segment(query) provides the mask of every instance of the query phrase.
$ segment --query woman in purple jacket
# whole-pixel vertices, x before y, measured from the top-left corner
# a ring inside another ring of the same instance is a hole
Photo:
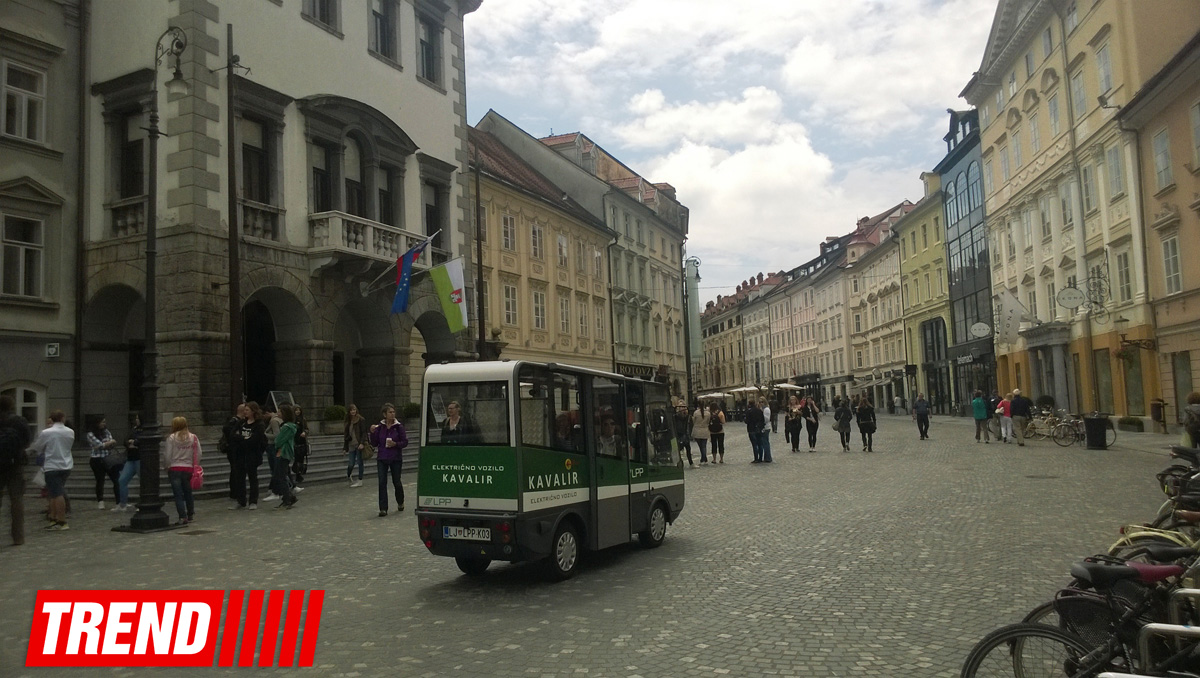
[[[402,423],[396,419],[396,409],[391,403],[385,403],[382,408],[383,421],[371,426],[368,439],[377,451],[377,459],[379,498],[379,517],[385,517],[388,512],[387,478],[390,473],[398,507],[398,512],[404,510],[404,493],[401,481],[402,450],[408,443],[406,432]]]

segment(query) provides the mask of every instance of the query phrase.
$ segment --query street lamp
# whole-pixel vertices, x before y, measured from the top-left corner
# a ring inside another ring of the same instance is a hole
[[[172,76],[166,85],[168,96],[185,94],[189,88],[180,68],[181,56],[187,46],[187,39],[183,30],[177,27],[169,27],[159,38],[155,45],[154,72],[150,102],[148,136],[148,177],[146,224],[145,293],[143,371],[143,405],[138,443],[141,458],[139,503],[128,527],[123,530],[142,533],[169,528],[170,520],[162,509],[163,503],[160,497],[159,448],[161,441],[159,415],[157,407],[156,292],[156,233],[158,178],[157,168],[158,162],[157,141],[161,133],[158,126],[158,67],[166,59],[175,58]]]

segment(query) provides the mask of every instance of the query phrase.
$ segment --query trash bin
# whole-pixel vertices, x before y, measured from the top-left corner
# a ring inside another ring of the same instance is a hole
[[[1110,425],[1109,416],[1102,414],[1095,414],[1084,417],[1085,437],[1086,445],[1087,449],[1102,450],[1107,448],[1107,431]]]

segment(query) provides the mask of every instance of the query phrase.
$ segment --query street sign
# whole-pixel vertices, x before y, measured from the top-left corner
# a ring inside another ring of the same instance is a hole
[[[1056,294],[1056,301],[1059,306],[1070,309],[1074,309],[1080,307],[1086,300],[1086,296],[1082,291],[1075,287],[1065,287]]]
[[[977,322],[970,327],[970,332],[973,337],[982,338],[989,336],[991,334],[992,330],[991,326],[983,322]]]

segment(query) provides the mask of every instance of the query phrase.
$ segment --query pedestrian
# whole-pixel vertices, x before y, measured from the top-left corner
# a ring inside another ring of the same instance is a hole
[[[351,488],[361,487],[364,474],[364,460],[366,453],[366,449],[369,444],[368,439],[368,425],[355,404],[349,404],[344,428],[343,445],[343,454],[348,455],[346,475]],[[356,481],[353,477],[353,470],[356,464],[358,468],[358,476]]]
[[[893,399],[893,414],[900,414],[904,412],[903,404],[903,400],[901,396],[897,394]]]
[[[49,502],[48,516],[50,523],[45,529],[52,531],[68,530],[65,494],[65,486],[74,463],[71,451],[75,438],[75,432],[65,425],[65,413],[61,410],[54,410],[50,415],[50,426],[40,432],[32,444],[30,449],[39,454],[44,455],[43,468]]]
[[[117,442],[108,429],[106,419],[101,417],[94,421],[93,425],[86,435],[91,450],[89,463],[95,482],[95,493],[98,509],[102,511],[105,507],[104,496],[104,482],[106,477],[111,481],[115,503],[120,505],[119,479],[123,464],[119,465],[112,463],[108,459],[116,450]]]
[[[257,510],[259,497],[258,467],[262,465],[267,446],[265,430],[267,425],[262,419],[264,414],[257,402],[251,401],[246,404],[244,412],[246,417],[234,431],[230,439],[232,452],[232,486],[235,492],[235,503],[230,506],[230,510],[242,509]]]
[[[268,495],[262,500],[266,503],[280,498],[271,487],[275,474],[275,465],[279,462],[274,454],[275,446],[275,439],[282,426],[283,422],[278,411],[279,405],[275,411],[270,413],[266,419],[264,433],[266,437],[266,447],[265,454],[270,474],[270,480],[268,484]]]
[[[726,421],[724,412],[719,408],[709,412],[707,423],[711,445],[711,459],[712,463],[724,463],[723,457],[724,453],[724,444],[725,434],[723,428]]]
[[[791,395],[789,399],[785,416],[785,434],[787,439],[791,446],[791,451],[796,454],[799,450],[799,436],[804,420],[801,399],[795,395]]]
[[[673,427],[679,446],[685,451],[689,466],[694,467],[695,465],[693,460],[690,442],[690,437],[691,419],[686,406],[683,402],[679,402],[676,407],[675,414],[673,418]]]
[[[10,502],[11,534],[14,546],[24,545],[24,466],[27,460],[26,450],[30,443],[29,423],[15,411],[15,399],[8,395],[0,395],[0,502],[6,492]]]
[[[299,430],[295,422],[295,408],[291,405],[285,404],[279,407],[279,415],[282,423],[274,441],[274,447],[268,450],[268,454],[275,455],[276,461],[272,474],[271,489],[282,501],[276,508],[290,509],[297,501],[291,484],[289,480],[289,471],[296,458],[296,442],[299,435]]]
[[[402,450],[408,443],[406,432],[402,423],[396,419],[395,407],[390,403],[385,403],[381,410],[383,418],[379,423],[371,426],[369,434],[370,443],[377,451],[377,462],[379,497],[379,517],[385,517],[388,512],[387,480],[390,475],[398,506],[397,511],[404,512],[404,493],[401,481]]]
[[[691,416],[690,433],[691,438],[696,444],[700,453],[700,465],[705,465],[708,463],[707,454],[707,447],[710,435],[708,427],[708,417],[707,408],[703,408],[697,401]]]
[[[181,415],[172,419],[172,430],[166,441],[164,460],[178,517],[176,525],[181,526],[189,524],[196,517],[191,483],[193,474],[200,465],[201,449],[198,437],[190,432],[187,419]]]
[[[775,407],[771,407],[769,403],[767,408],[765,411],[767,420],[770,422],[770,433],[777,433],[778,410],[780,409],[779,403],[777,402]]]
[[[307,422],[301,407],[297,404],[292,405],[294,416],[293,424],[295,424],[297,431],[294,443],[294,460],[292,464],[292,472],[294,479],[294,486],[292,490],[295,494],[304,490],[300,485],[307,471],[308,459],[310,448],[307,438],[308,430]]]
[[[141,466],[139,440],[141,433],[140,418],[136,415],[131,415],[130,432],[125,441],[125,451],[126,459],[121,471],[118,481],[118,488],[119,496],[117,506],[112,510],[116,512],[124,512],[128,509],[129,484],[134,476],[140,476],[140,470]]]
[[[771,414],[769,403],[765,398],[759,398],[758,403],[764,418],[764,425],[760,432],[760,446],[762,450],[762,455],[763,463],[771,463],[773,460],[771,452],[771,445],[770,436],[772,431],[769,425]]]
[[[992,432],[992,436],[999,440],[1001,437],[1001,431],[1000,416],[999,412],[1000,404],[1003,399],[996,390],[993,390],[991,395],[988,399],[989,424]]]
[[[819,428],[820,410],[815,400],[811,397],[806,397],[801,407],[801,412],[807,434],[809,448],[809,452],[813,454],[816,450],[817,434]]]
[[[849,452],[849,447],[851,428],[851,421],[854,417],[854,411],[849,405],[849,401],[843,397],[837,396],[834,399],[835,412],[834,410],[835,427],[839,434],[840,444],[843,452]]]
[[[238,493],[234,485],[235,475],[234,471],[235,465],[235,454],[233,442],[238,430],[246,420],[248,409],[246,403],[240,403],[236,406],[234,415],[226,423],[222,428],[222,432],[218,444],[218,451],[225,456],[230,467],[229,498],[237,502]],[[245,491],[244,485],[241,491]]]
[[[455,445],[476,445],[480,443],[481,436],[479,427],[463,412],[461,404],[457,400],[452,400],[445,405],[446,417],[441,426],[442,444]]]
[[[974,393],[974,397],[971,403],[973,416],[975,423],[975,439],[978,444],[982,440],[985,444],[990,443],[990,428],[989,424],[991,417],[991,411],[982,391],[977,389]]]
[[[765,419],[762,411],[758,406],[757,402],[752,399],[747,404],[747,408],[745,418],[745,423],[749,440],[752,448],[753,458],[752,463],[761,463],[764,461],[760,435],[763,427],[765,426]]]
[[[1007,444],[1012,436],[1012,426],[1011,407],[1013,394],[1011,392],[1006,394],[997,407],[996,412],[999,416],[1000,420],[1000,436],[1003,442]]]
[[[859,398],[857,409],[855,411],[855,416],[858,428],[862,439],[864,452],[873,452],[873,435],[876,431],[877,423],[875,412],[870,398],[865,395]]]
[[[1024,397],[1021,393],[1020,389],[1014,389],[1011,405],[1012,426],[1015,433],[1018,446],[1025,446],[1024,440],[1026,428],[1032,415],[1033,403],[1029,398]]]
[[[912,415],[913,420],[916,422],[920,438],[920,440],[926,440],[928,437],[930,406],[923,393],[918,393],[917,399],[913,402]]]

